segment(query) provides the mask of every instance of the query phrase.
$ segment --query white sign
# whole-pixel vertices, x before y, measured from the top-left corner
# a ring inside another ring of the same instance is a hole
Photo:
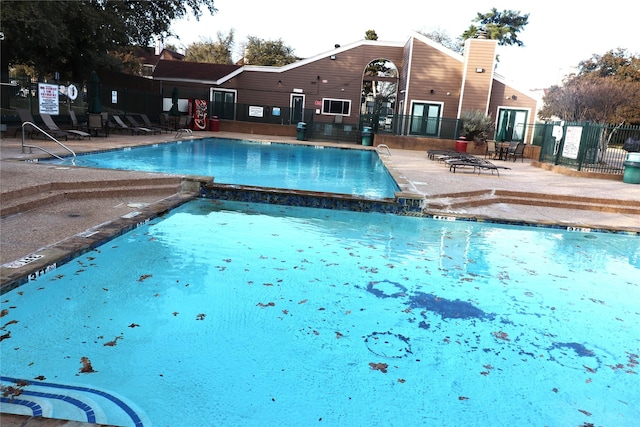
[[[263,107],[255,106],[249,106],[249,116],[254,117],[263,117]]]
[[[582,132],[582,126],[567,126],[566,131],[562,157],[573,159],[577,159],[579,151]]]
[[[118,100],[118,92],[115,90],[113,90],[111,94],[112,101],[111,99],[112,104],[117,104]]]
[[[59,103],[58,86],[56,85],[41,83],[38,84],[39,106],[39,113],[42,114],[59,115]]]

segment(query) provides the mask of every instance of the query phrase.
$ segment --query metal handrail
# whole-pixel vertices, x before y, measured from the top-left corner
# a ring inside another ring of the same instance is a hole
[[[387,153],[390,157],[391,155],[391,153],[389,147],[385,144],[380,144],[376,146],[376,149],[379,154],[383,154],[380,151],[381,148],[385,148],[387,151]]]
[[[76,157],[76,153],[71,149],[41,128],[34,123],[27,121],[22,124],[22,153],[24,153],[24,149],[25,147],[29,148],[31,154],[33,148],[39,149],[56,158],[63,161],[65,160],[63,158],[49,151],[42,147],[34,145],[25,144],[25,126],[29,125],[36,129],[45,135],[50,139],[55,142],[68,151],[73,155],[72,164],[75,165]]]

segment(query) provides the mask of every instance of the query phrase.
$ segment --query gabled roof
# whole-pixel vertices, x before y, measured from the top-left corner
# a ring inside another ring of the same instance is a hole
[[[160,80],[182,81],[189,82],[197,81],[206,84],[217,84],[217,81],[243,67],[236,65],[202,63],[167,60],[160,60],[157,65],[153,73],[153,78]]]

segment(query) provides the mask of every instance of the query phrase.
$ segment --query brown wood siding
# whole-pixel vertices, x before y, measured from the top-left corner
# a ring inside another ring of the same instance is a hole
[[[489,112],[496,123],[498,119],[498,109],[501,108],[529,110],[527,123],[529,127],[526,132],[525,141],[530,144],[532,138],[532,134],[530,126],[534,124],[536,120],[537,108],[537,100],[530,94],[516,89],[501,82],[494,80],[491,96],[491,101],[489,107]],[[516,99],[513,98],[515,94]]]
[[[495,40],[473,39],[467,40],[465,55],[467,55],[466,68],[466,74],[463,83],[463,98],[459,111],[480,110],[484,112],[488,111],[489,98],[493,76],[493,72],[497,42]],[[480,67],[484,72],[475,72]]]
[[[331,60],[329,56],[302,66],[281,72],[245,71],[222,86],[226,88],[242,88],[238,93],[237,103],[265,106],[289,107],[291,94],[305,95],[305,108],[321,108],[320,104],[324,98],[351,100],[351,110],[349,116],[344,117],[343,123],[357,124],[359,119],[362,77],[365,68],[372,60],[383,58],[391,61],[401,70],[403,58],[401,48],[364,45],[337,54],[335,60]],[[316,114],[314,120],[320,122],[332,122],[335,116]],[[294,89],[302,91],[295,94]]]
[[[409,92],[407,101],[407,114],[411,114],[410,107],[411,101],[420,101],[439,102],[443,103],[442,116],[448,118],[456,118],[461,86],[463,63],[459,60],[436,49],[414,38],[413,58],[409,72]]]

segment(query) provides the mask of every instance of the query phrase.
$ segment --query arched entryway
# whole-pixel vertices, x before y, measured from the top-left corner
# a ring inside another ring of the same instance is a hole
[[[393,118],[396,110],[396,106],[398,82],[398,69],[393,62],[384,58],[378,58],[369,62],[363,72],[361,96],[361,104],[360,113],[362,122],[373,127],[374,132],[384,129],[391,129],[393,125]]]

